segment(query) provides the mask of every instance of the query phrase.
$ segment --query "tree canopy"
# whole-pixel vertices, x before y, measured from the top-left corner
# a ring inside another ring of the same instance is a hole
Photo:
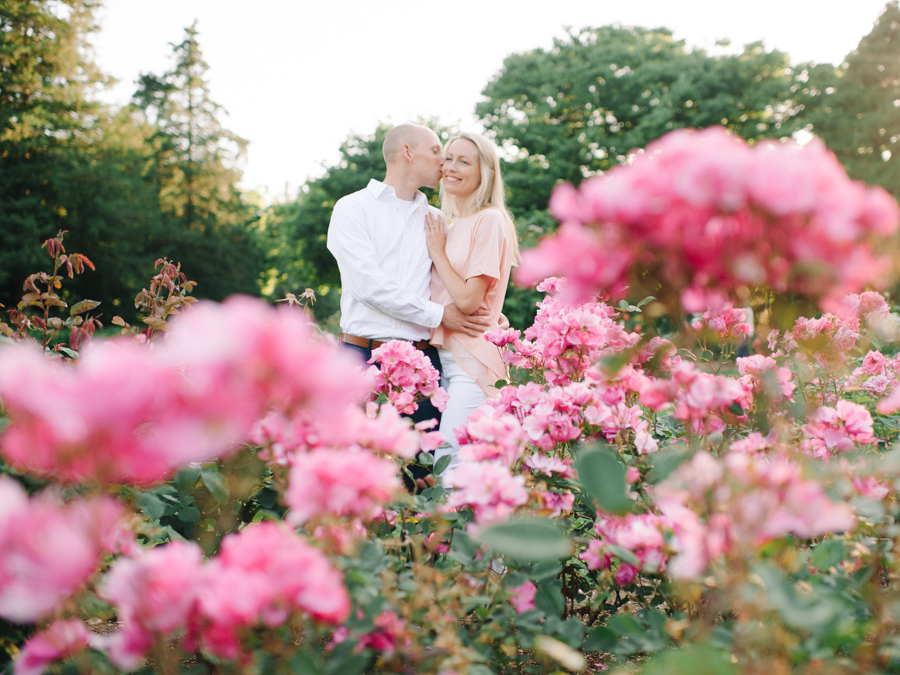
[[[514,152],[506,175],[512,198],[511,203],[517,214],[545,208],[552,188],[560,180],[576,184],[625,160],[627,154],[675,128],[725,125],[746,139],[790,134],[785,121],[796,113],[790,95],[792,79],[787,54],[765,50],[761,43],[749,44],[740,55],[711,56],[702,50],[689,49],[666,29],[608,26],[571,32],[548,50],[538,49],[510,55],[497,75],[483,91],[485,99],[475,107],[478,116],[500,144]]]
[[[805,118],[814,134],[822,138],[844,165],[851,177],[884,187],[900,200],[900,160],[897,143],[900,136],[900,9],[895,1],[888,4],[870,33],[862,38],[858,46],[839,67],[823,64],[808,66],[807,75],[808,81],[803,90],[809,110]]]

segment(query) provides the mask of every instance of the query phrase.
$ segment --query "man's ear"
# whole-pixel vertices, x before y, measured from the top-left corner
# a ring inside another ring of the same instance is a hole
[[[401,155],[406,161],[410,162],[412,161],[411,150],[411,146],[407,144],[403,144],[401,147]]]

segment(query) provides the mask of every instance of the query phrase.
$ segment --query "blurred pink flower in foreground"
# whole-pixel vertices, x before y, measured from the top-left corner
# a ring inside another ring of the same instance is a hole
[[[452,509],[467,506],[472,507],[477,525],[486,524],[508,520],[517,507],[528,502],[528,492],[524,486],[525,479],[522,475],[513,476],[507,467],[491,462],[463,462],[456,467],[448,470],[444,476],[445,484],[456,489],[450,492],[447,501],[447,508]]]
[[[727,452],[723,459],[717,459],[705,452],[699,452],[655,488],[655,502],[672,524],[674,535],[670,545],[677,553],[669,562],[669,573],[674,578],[689,578],[701,574],[711,562],[734,547],[759,547],[772,540],[791,534],[806,539],[834,532],[842,532],[854,528],[857,521],[849,504],[832,502],[821,483],[803,478],[800,467],[783,457],[775,456],[769,458],[741,452]]]
[[[104,554],[114,540],[118,522],[124,511],[121,506],[110,498],[76,501],[63,506],[48,492],[29,499],[22,487],[12,479],[0,476],[0,616],[15,622],[34,622],[47,615],[88,581],[96,572]]]
[[[60,620],[53,623],[45,629],[29,638],[22,647],[14,662],[14,671],[16,675],[41,675],[52,662],[75,654],[88,646],[91,634],[80,620]]]
[[[192,462],[206,461],[236,450],[255,422],[269,410],[293,413],[301,409],[323,424],[341,425],[344,407],[365,394],[365,382],[351,358],[314,337],[301,315],[286,308],[273,309],[251,298],[234,297],[219,305],[202,302],[174,320],[165,340],[147,347],[116,339],[92,342],[78,361],[68,366],[46,360],[40,352],[19,344],[0,349],[0,392],[11,423],[0,438],[0,452],[13,465],[66,481],[92,481],[147,484],[165,479],[173,471]]]
[[[735,291],[767,284],[778,292],[790,291],[821,300],[822,307],[834,307],[845,294],[858,292],[869,284],[885,284],[889,277],[889,263],[874,244],[897,233],[900,223],[900,207],[882,187],[869,188],[850,180],[835,156],[817,139],[802,147],[791,142],[763,141],[752,146],[719,126],[700,130],[676,130],[651,143],[628,164],[618,165],[602,176],[585,181],[578,190],[567,184],[555,189],[549,209],[562,223],[556,234],[545,238],[537,248],[525,252],[515,279],[529,286],[552,274],[567,274],[566,297],[581,302],[604,290],[616,295],[646,272],[682,296],[687,311],[699,311],[737,296]]]
[[[527,581],[522,584],[508,589],[510,593],[510,601],[517,612],[520,613],[531,610],[535,608],[534,599],[536,594],[537,588],[532,581]]]
[[[199,548],[194,542],[174,542],[141,552],[133,558],[120,559],[113,565],[100,590],[101,597],[117,606],[123,629],[97,641],[119,668],[130,670],[137,667],[157,636],[172,638],[185,635],[190,650],[197,640],[210,652],[222,658],[233,659],[241,653],[241,638],[244,630],[260,624],[270,627],[283,624],[295,612],[303,612],[318,621],[336,625],[350,616],[350,600],[340,573],[323,554],[286,526],[273,523],[249,525],[239,533],[229,534],[223,540],[220,554],[205,564]]]
[[[398,465],[391,460],[377,457],[365,450],[341,449],[319,449],[297,455],[293,458],[285,500],[290,509],[286,517],[292,523],[304,523],[317,515],[326,514],[337,516],[353,515],[368,520],[381,514],[383,504],[391,500],[401,485]]]

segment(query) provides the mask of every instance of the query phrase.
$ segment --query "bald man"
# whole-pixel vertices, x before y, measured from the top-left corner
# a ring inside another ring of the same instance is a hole
[[[466,316],[453,304],[445,306],[430,301],[431,260],[426,247],[424,220],[429,211],[438,214],[438,210],[428,204],[421,187],[436,188],[441,180],[442,150],[440,139],[430,128],[414,124],[401,124],[390,131],[384,140],[383,152],[387,168],[384,181],[372,179],[366,188],[342,198],[335,204],[328,232],[327,247],[338,263],[343,289],[341,299],[341,344],[368,359],[373,349],[392,339],[409,341],[426,354],[439,372],[441,368],[436,349],[428,343],[432,329],[442,324],[451,330],[478,337],[489,327],[486,309]],[[420,404],[412,420],[440,419],[440,413],[427,401]]]

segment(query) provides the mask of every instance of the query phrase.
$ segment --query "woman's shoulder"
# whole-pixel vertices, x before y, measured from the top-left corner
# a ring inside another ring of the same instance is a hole
[[[495,207],[488,207],[478,212],[474,217],[476,223],[491,227],[496,227],[501,226],[505,228],[507,224],[507,217],[502,210]]]

